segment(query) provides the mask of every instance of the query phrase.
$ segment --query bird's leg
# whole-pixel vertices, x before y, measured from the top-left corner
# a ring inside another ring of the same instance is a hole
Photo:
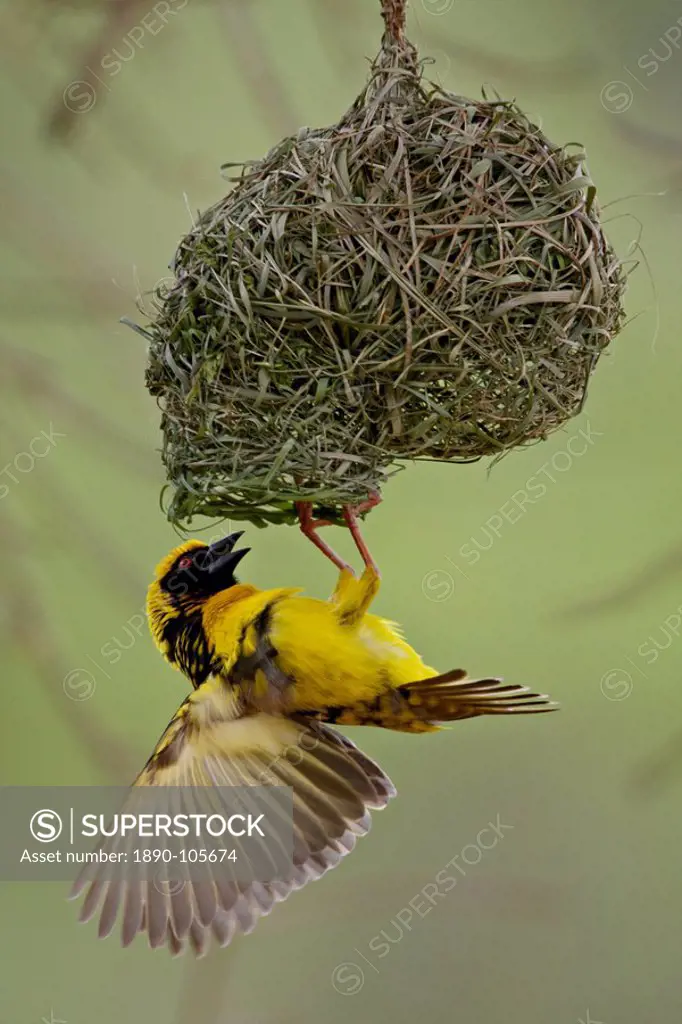
[[[317,530],[324,526],[332,525],[329,520],[314,519],[312,502],[299,501],[295,503],[301,531],[324,555],[332,561],[342,574],[347,573],[354,575],[351,567],[317,534]]]
[[[371,556],[360,532],[357,517],[377,505],[381,499],[378,492],[372,492],[366,501],[355,506],[345,506],[342,511],[344,521],[348,527],[365,565],[365,569],[359,580],[350,566],[328,545],[318,536],[316,531],[323,526],[332,525],[329,520],[317,520],[313,518],[313,507],[311,502],[296,502],[296,508],[298,513],[301,531],[336,565],[340,573],[331,601],[344,624],[350,625],[359,621],[367,610],[379,588],[380,580],[379,570]]]
[[[348,527],[365,564],[363,575],[358,579],[353,575],[342,571],[332,598],[337,614],[344,625],[353,625],[360,621],[379,590],[380,578],[379,570],[372,558],[360,533],[357,516],[377,505],[381,499],[377,492],[373,492],[365,503],[355,506],[346,506],[343,510],[343,517]]]
[[[374,575],[379,576],[378,568],[371,555],[361,534],[357,518],[360,515],[370,510],[380,503],[381,497],[377,491],[372,491],[365,502],[354,506],[344,506],[342,512],[344,520],[349,529],[367,570],[371,570]]]

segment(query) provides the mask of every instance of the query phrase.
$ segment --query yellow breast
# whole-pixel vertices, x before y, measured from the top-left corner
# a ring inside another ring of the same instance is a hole
[[[350,704],[371,699],[387,689],[434,673],[425,666],[417,653],[405,643],[388,622],[374,616],[365,615],[359,624],[351,627],[341,624],[328,603],[301,598],[281,603],[275,610],[271,634],[273,643],[278,652],[278,663],[284,672],[295,679],[295,706],[303,710]]]

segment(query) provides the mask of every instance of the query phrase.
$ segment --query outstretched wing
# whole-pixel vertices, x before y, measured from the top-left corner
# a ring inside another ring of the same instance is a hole
[[[237,878],[230,861],[212,865],[201,880],[194,878],[181,885],[159,885],[143,879],[114,881],[96,864],[87,865],[73,886],[72,898],[86,892],[79,919],[86,921],[99,913],[99,936],[109,935],[120,917],[122,943],[127,946],[139,931],[145,931],[153,948],[167,943],[173,953],[181,953],[189,942],[198,956],[207,950],[211,937],[226,946],[237,933],[250,931],[274,904],[336,865],[370,827],[370,809],[383,808],[396,791],[385,773],[347,739],[323,724],[257,712],[245,714],[236,693],[218,679],[211,679],[196,690],[180,707],[137,780],[135,786],[216,787],[277,785],[291,787],[293,794],[293,873],[274,881]],[[108,850],[125,849],[126,840],[114,839]]]

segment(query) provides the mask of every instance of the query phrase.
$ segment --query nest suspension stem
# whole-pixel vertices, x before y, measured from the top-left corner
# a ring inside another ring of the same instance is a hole
[[[394,43],[402,43],[404,40],[404,33],[406,25],[406,12],[407,0],[381,0],[381,9],[386,28],[386,34]]]

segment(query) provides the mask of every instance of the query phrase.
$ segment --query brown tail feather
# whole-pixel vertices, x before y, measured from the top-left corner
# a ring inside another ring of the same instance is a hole
[[[505,684],[500,678],[470,679],[463,670],[458,669],[398,687],[398,692],[419,719],[433,723],[452,721],[487,714],[535,713],[556,710],[558,706],[545,695],[532,692],[526,687],[515,684]]]
[[[471,680],[464,670],[458,669],[387,690],[375,699],[350,706],[327,707],[323,712],[309,713],[311,717],[331,723],[348,726],[367,725],[415,733],[436,731],[442,723],[488,714],[511,714],[543,712],[557,710],[557,705],[544,695],[533,693],[527,687],[505,683],[499,678]]]

